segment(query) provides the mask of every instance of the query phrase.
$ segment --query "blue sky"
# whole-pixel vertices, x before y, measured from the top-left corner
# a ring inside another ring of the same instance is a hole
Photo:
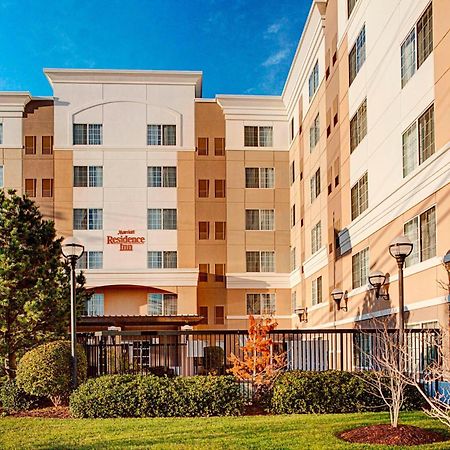
[[[34,95],[51,95],[51,89],[42,72],[43,67],[63,68],[151,69],[158,70],[203,70],[203,97],[214,97],[215,93],[230,94],[280,94],[311,4],[311,0],[123,0],[0,0],[0,90],[29,90]]]

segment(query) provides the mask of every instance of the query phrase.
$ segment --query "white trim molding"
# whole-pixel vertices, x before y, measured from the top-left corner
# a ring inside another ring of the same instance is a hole
[[[327,266],[328,262],[326,246],[323,246],[322,248],[309,258],[303,263],[304,274],[304,278],[308,278],[321,269],[326,266]]]
[[[261,318],[268,317],[276,319],[291,319],[296,316],[292,315],[268,315],[270,316],[264,315],[253,315],[253,317],[257,318]],[[227,314],[226,319],[231,320],[248,320],[250,316],[251,315],[228,315]]]

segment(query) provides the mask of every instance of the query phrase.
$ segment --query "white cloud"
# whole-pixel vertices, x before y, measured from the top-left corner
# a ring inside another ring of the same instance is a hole
[[[269,56],[262,64],[263,67],[268,67],[279,64],[281,62],[286,59],[289,54],[289,51],[286,47],[285,49],[281,49]]]

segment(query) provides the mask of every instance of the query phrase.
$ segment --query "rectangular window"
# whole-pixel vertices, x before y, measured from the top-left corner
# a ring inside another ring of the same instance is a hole
[[[148,167],[147,170],[147,187],[162,187],[162,168],[160,167]]]
[[[226,238],[226,222],[215,222],[215,240],[225,240]]]
[[[294,227],[296,223],[296,210],[295,203],[291,208],[291,227]]]
[[[225,198],[226,193],[225,186],[225,180],[215,180],[215,197],[218,198]]]
[[[246,272],[275,272],[275,252],[271,251],[247,251],[246,254]]]
[[[25,136],[25,154],[28,155],[32,155],[36,154],[36,136]]]
[[[209,153],[209,140],[208,138],[200,137],[198,139],[197,154],[200,156],[207,156]]]
[[[295,134],[294,123],[294,117],[293,117],[290,122],[290,138],[292,142],[294,139]]]
[[[103,187],[103,166],[74,166],[74,187]]]
[[[244,126],[244,146],[253,147],[273,147],[273,126]]]
[[[315,173],[313,177],[310,179],[311,199],[311,204],[319,195],[321,190],[320,179],[320,167]]]
[[[88,185],[88,167],[86,166],[74,166],[74,187],[87,187]]]
[[[200,306],[199,309],[199,314],[202,318],[202,319],[199,323],[199,324],[206,325],[208,324],[208,306]]]
[[[316,305],[322,303],[323,299],[322,292],[322,278],[320,275],[318,278],[312,281],[312,305]]]
[[[199,282],[208,282],[209,264],[199,264]]]
[[[25,194],[29,197],[36,197],[36,188],[37,180],[35,179],[25,179]]]
[[[357,111],[351,120],[350,125],[350,153],[352,153],[367,134],[367,99],[365,99],[359,107]]]
[[[359,72],[366,59],[366,45],[365,28],[365,24],[361,30],[357,38],[355,43],[350,52],[349,57],[349,84],[351,85],[354,80]]]
[[[87,255],[88,269],[102,269],[103,267],[103,252],[101,251],[89,251]]]
[[[410,239],[413,244],[413,250],[406,260],[405,263],[407,267],[426,260],[436,256],[436,216],[435,207],[430,208],[430,209],[408,221],[404,226],[404,234]]]
[[[318,62],[317,60],[312,71],[309,77],[308,85],[309,87],[309,100],[310,102],[312,98],[316,92],[318,88],[319,84],[319,67]]]
[[[101,209],[89,209],[88,212],[88,226],[89,230],[99,230],[103,229],[103,210]]]
[[[215,324],[218,325],[224,325],[225,322],[224,306],[215,306]]]
[[[89,166],[88,173],[89,171],[89,176],[88,183],[89,187],[102,187],[103,185],[103,167],[101,166]]]
[[[215,156],[224,156],[225,154],[225,138],[214,138]]]
[[[261,272],[274,272],[275,270],[275,252],[273,251],[262,251],[261,254]]]
[[[88,139],[89,145],[101,145],[102,143],[102,125],[100,124],[89,124],[88,129]]]
[[[292,162],[290,166],[290,183],[293,184],[295,180],[295,161],[292,161]]]
[[[215,264],[215,282],[219,282],[223,283],[225,280],[225,264]]]
[[[0,166],[0,188],[3,188],[4,186],[4,170],[3,166]]]
[[[352,288],[354,289],[359,287],[364,286],[368,283],[369,267],[369,248],[365,248],[365,249],[359,252],[352,256]]]
[[[148,251],[147,258],[147,267],[150,269],[160,269],[163,267],[162,256],[162,251]]]
[[[87,145],[87,124],[73,124],[73,144],[76,145]]]
[[[314,254],[320,249],[322,245],[321,240],[321,223],[320,221],[312,228],[311,233],[311,253]]]
[[[368,207],[368,176],[367,171],[357,182],[351,189],[351,216],[353,221],[356,218],[365,211]]]
[[[274,168],[249,168],[245,168],[246,182],[246,188],[274,188],[274,179],[275,175],[274,172]]]
[[[42,179],[42,197],[53,197],[53,179]]]
[[[88,229],[87,224],[87,220],[88,214],[87,209],[74,209],[73,212],[73,229],[76,230],[86,230]]]
[[[73,124],[73,145],[102,145],[102,124]]]
[[[296,248],[294,247],[293,246],[290,250],[290,270],[292,271],[296,270],[297,265],[296,264]]]
[[[171,146],[176,145],[176,125],[170,125],[148,124],[147,127],[147,145],[156,146],[164,145],[165,146]]]
[[[175,209],[164,209],[162,210],[163,218],[163,229],[166,230],[176,230],[177,228],[177,210]]]
[[[199,198],[205,198],[209,197],[209,180],[198,180],[198,194]]]
[[[357,0],[347,0],[348,17],[350,17],[351,14],[356,4]]]
[[[73,211],[73,228],[76,230],[99,230],[103,229],[103,209],[83,209],[75,208]]]
[[[403,176],[405,177],[435,153],[434,119],[434,105],[432,105],[402,134],[403,162]]]
[[[90,316],[103,316],[104,314],[104,294],[102,293],[94,293],[87,301],[85,305],[85,315]]]
[[[163,269],[171,268],[169,269],[177,268],[177,251],[149,251],[147,259],[148,265],[146,266],[150,269],[160,269],[165,268]]]
[[[177,230],[177,209],[148,209],[148,229],[153,230]]]
[[[274,229],[274,210],[250,210],[249,208],[246,212],[246,230],[259,230],[270,231]]]
[[[148,306],[148,315],[153,316],[164,316],[177,315],[177,294],[169,294],[149,293],[147,302]]]
[[[45,155],[49,155],[53,154],[53,136],[42,136],[42,154]]]
[[[310,129],[310,151],[311,153],[316,146],[319,141],[320,135],[320,121],[319,114],[317,114]]]
[[[432,2],[430,4],[423,14],[419,20],[417,24],[417,66],[420,67],[430,54],[433,50],[433,27],[432,6]]]
[[[265,293],[261,294],[247,294],[247,315],[270,315],[275,313],[275,294]]]
[[[409,34],[401,46],[401,77],[402,89],[412,77],[416,71],[416,29],[414,28]]]
[[[176,187],[177,183],[177,176],[176,167],[167,166],[169,167],[147,167],[147,187]]]
[[[4,144],[3,143],[3,123],[0,123],[0,145]]]
[[[209,222],[208,222],[203,221],[199,222],[199,240],[207,240],[209,239],[209,235],[210,227]]]

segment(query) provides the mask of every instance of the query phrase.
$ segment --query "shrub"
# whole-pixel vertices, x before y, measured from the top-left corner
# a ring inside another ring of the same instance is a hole
[[[271,412],[279,414],[304,413],[346,413],[386,409],[385,405],[381,399],[367,391],[366,383],[362,377],[373,376],[369,373],[359,374],[337,371],[311,372],[292,371],[284,374],[278,379],[274,386],[270,403]],[[404,410],[420,409],[423,403],[420,398],[413,389],[406,389]]]
[[[5,412],[9,413],[37,408],[42,400],[41,398],[29,395],[19,387],[17,385],[14,380],[5,379],[0,382],[0,404]]]
[[[29,394],[49,398],[55,406],[67,402],[72,389],[71,370],[71,349],[69,341],[57,341],[43,344],[29,351],[23,356],[19,362],[17,370],[17,385]],[[83,348],[77,345],[77,377],[78,383],[82,383],[86,379],[87,367],[86,357]]]
[[[221,373],[223,369],[224,365],[224,351],[221,347],[217,346],[209,346],[204,348],[204,365],[205,369],[209,372],[214,372]]]
[[[111,375],[89,380],[72,394],[70,400],[70,407],[72,415],[79,418],[134,417],[149,417],[235,415],[240,413],[244,405],[244,399],[240,392],[239,386],[231,376],[210,376],[180,377],[170,378],[151,375],[142,376],[126,375]]]

